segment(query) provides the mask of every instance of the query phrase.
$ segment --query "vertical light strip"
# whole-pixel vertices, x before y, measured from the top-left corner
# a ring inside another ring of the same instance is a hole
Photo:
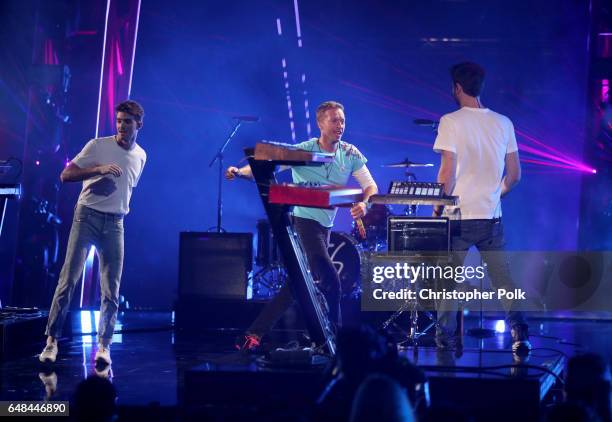
[[[277,27],[277,32],[280,37],[282,34],[282,29],[280,17],[276,19]]]
[[[307,137],[310,138],[311,136],[311,130],[310,117],[309,108],[308,93],[306,87],[306,77],[305,73],[302,73],[301,82],[302,82],[304,99],[305,116],[306,120],[306,125]]]
[[[133,47],[131,67],[130,72],[128,89],[128,93],[127,97],[130,98],[131,96],[131,91],[133,74],[135,55],[136,46],[138,33],[139,23],[141,0],[139,0],[138,2],[135,31]]]
[[[95,137],[96,138],[98,137],[99,125],[100,111],[102,98],[102,92],[104,69],[105,59],[106,43],[110,5],[111,0],[107,0],[106,14],[105,19],[104,33],[103,42],[102,57],[100,78],[99,95],[96,124]]]
[[[98,333],[99,333],[99,329],[100,311],[98,310],[96,310],[91,313],[92,314],[93,322],[92,327],[95,327],[95,332]],[[93,334],[93,329],[92,332]]]
[[[299,17],[299,13],[298,0],[294,0],[294,8],[296,24],[296,29],[298,41],[298,47],[302,47],[301,32],[300,22]]]
[[[0,235],[1,235],[3,227],[4,217],[5,219],[5,214],[7,206],[8,200],[9,199],[5,198],[3,200],[2,215],[0,218]]]
[[[283,70],[284,85],[286,90],[286,96],[288,109],[288,113],[290,121],[290,126],[292,137],[292,141],[295,142],[296,140],[296,136],[294,119],[290,94],[288,74],[287,67],[287,62],[284,57],[281,62]]]

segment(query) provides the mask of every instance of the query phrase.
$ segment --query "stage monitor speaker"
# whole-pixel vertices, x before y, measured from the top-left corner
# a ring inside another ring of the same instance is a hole
[[[417,254],[448,254],[450,250],[450,226],[448,218],[434,218],[399,216],[388,217],[388,250],[391,252],[409,252]]]
[[[248,274],[252,271],[253,249],[253,233],[219,233],[197,232],[181,232],[179,250],[179,299],[187,297],[199,297],[223,299],[246,299]]]

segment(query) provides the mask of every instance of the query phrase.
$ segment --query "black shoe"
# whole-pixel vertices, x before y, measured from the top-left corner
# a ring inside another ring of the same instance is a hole
[[[529,341],[528,324],[516,324],[511,327],[512,345],[512,352],[520,356],[526,356],[530,354],[532,347]]]

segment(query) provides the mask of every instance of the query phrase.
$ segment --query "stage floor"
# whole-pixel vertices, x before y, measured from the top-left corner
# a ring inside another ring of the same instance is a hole
[[[112,351],[113,364],[109,371],[97,374],[110,377],[118,393],[118,405],[123,406],[157,406],[176,409],[181,407],[185,399],[185,374],[194,368],[209,363],[208,371],[223,372],[224,364],[233,366],[234,371],[258,372],[252,356],[242,356],[231,349],[236,331],[224,331],[201,333],[184,333],[178,342],[172,330],[172,313],[140,312],[131,311],[120,316],[121,333],[115,335]],[[509,349],[510,335],[500,321],[486,319],[484,325],[501,331],[493,337],[481,341],[467,336],[463,337],[465,345],[462,354],[437,352],[434,348],[426,347],[401,349],[400,353],[425,370],[431,381],[432,403],[445,402],[448,392],[446,387],[440,387],[439,379],[467,379],[501,381],[513,378],[545,379],[538,383],[542,400],[555,381],[551,372],[559,375],[567,357],[583,351],[590,351],[602,354],[609,362],[612,357],[612,322],[580,320],[530,320],[531,339],[534,349],[526,364],[533,367],[517,369]],[[96,371],[93,361],[95,350],[95,335],[74,335],[73,340],[60,342],[58,361],[52,366],[40,364],[36,356],[25,356],[0,363],[0,400],[69,400],[78,383]],[[73,327],[87,328],[82,319],[91,319],[91,326],[96,323],[93,313],[85,312],[73,316]],[[465,328],[476,327],[477,320],[467,318]],[[485,367],[500,367],[483,374],[474,371]],[[41,350],[45,338],[41,334]]]

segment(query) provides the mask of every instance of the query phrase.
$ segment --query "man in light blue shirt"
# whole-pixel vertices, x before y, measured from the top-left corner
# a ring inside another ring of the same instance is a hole
[[[357,172],[367,170],[364,165],[367,161],[357,148],[347,142],[339,141],[334,153],[333,162],[320,166],[306,166],[292,167],[292,174],[293,182],[297,184],[312,183],[318,183],[322,185],[338,185],[343,186],[347,184],[351,175]],[[308,218],[317,221],[324,227],[331,228],[333,224],[337,210],[337,208],[329,209],[315,208],[296,206],[293,211],[293,215],[302,218]],[[329,152],[322,148],[319,138],[312,138],[314,139],[297,144],[296,147],[303,150],[319,152]],[[365,215],[359,204],[353,212],[355,218],[360,215]]]
[[[312,183],[324,185],[346,185],[352,175],[359,183],[364,192],[364,202],[359,202],[352,207],[350,212],[354,220],[363,217],[367,211],[366,203],[369,197],[377,193],[378,189],[366,165],[367,160],[355,146],[341,140],[345,127],[344,107],[338,102],[328,101],[321,104],[317,109],[317,123],[321,133],[319,137],[297,144],[297,148],[309,151],[333,153],[333,161],[320,166],[301,166],[291,167],[293,183]],[[326,209],[296,206],[293,211],[293,223],[306,253],[310,267],[318,280],[329,306],[329,319],[334,324],[341,324],[340,307],[340,282],[337,272],[328,252],[329,238],[337,209]],[[237,348],[250,350],[258,347],[262,336],[268,332],[293,301],[289,288],[286,284],[254,322],[237,344]],[[248,165],[241,168],[229,167],[226,172],[226,178],[230,180],[236,177],[252,177],[251,169]]]

